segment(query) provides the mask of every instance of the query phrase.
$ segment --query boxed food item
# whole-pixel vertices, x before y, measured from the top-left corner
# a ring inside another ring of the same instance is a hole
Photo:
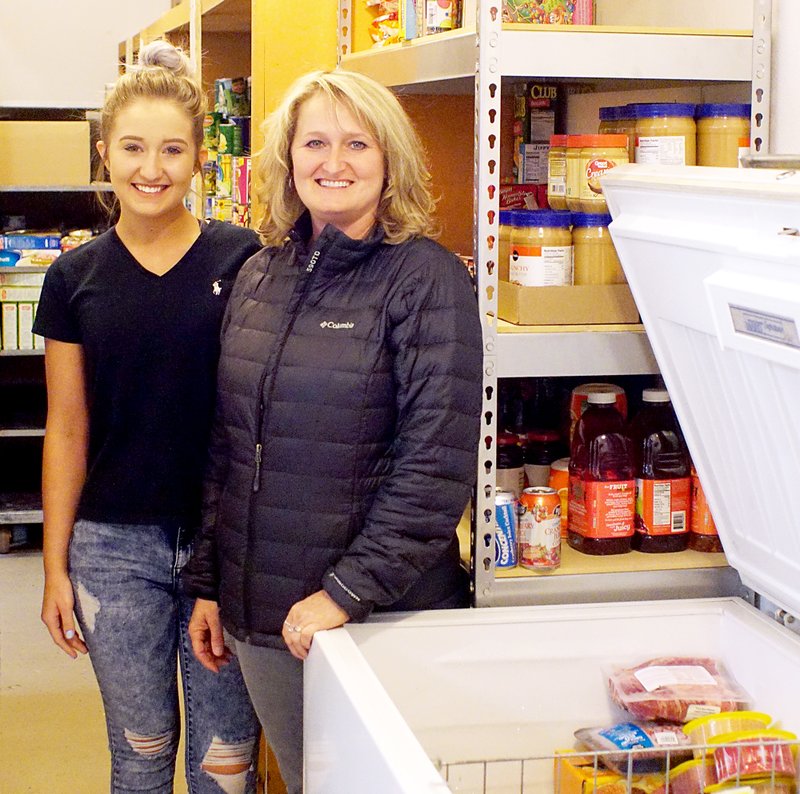
[[[574,750],[555,750],[554,788],[555,794],[627,794],[628,790],[626,777],[606,769],[599,765],[596,770],[594,757],[576,755]],[[663,774],[653,774],[633,776],[631,790],[639,794],[653,794],[664,786],[665,778]]]
[[[500,280],[498,284],[498,316],[505,321],[521,325],[627,324],[639,322],[639,313],[627,284],[525,287]]]
[[[546,194],[546,185],[534,184],[500,184],[499,189],[499,206],[500,210],[513,209],[523,209],[534,210],[547,207]]]
[[[84,186],[90,184],[90,130],[88,121],[16,121],[0,121],[0,184],[11,186]]]
[[[562,24],[591,25],[594,21],[594,0],[504,0],[503,4],[502,17],[504,22],[512,22],[542,24]]]

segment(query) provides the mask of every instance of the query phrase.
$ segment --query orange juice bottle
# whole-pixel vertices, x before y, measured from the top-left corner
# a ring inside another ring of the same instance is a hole
[[[642,395],[643,407],[631,423],[630,432],[633,441],[636,466],[636,502],[635,533],[631,543],[634,549],[645,552],[672,552],[686,549],[689,538],[691,498],[691,462],[689,453],[666,389],[645,389]]]
[[[625,428],[625,422],[616,405],[616,394],[605,391],[589,392],[587,407],[576,424],[572,440],[569,469],[568,520],[567,540],[570,547],[587,554],[602,555],[626,553],[631,550],[631,539],[634,532],[634,514],[635,488],[633,446]]]

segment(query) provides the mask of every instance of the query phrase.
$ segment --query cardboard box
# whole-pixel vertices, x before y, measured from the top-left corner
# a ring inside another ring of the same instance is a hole
[[[2,330],[2,344],[0,349],[7,350],[18,350],[18,307],[16,303],[2,303],[0,306],[0,326]]]
[[[541,0],[504,0],[502,10],[502,18],[504,22],[514,22],[538,24],[571,24],[590,25],[594,23],[594,0],[552,0],[549,4]]]
[[[639,322],[639,315],[628,284],[533,287],[523,287],[500,280],[498,284],[498,316],[505,321],[521,325],[629,324]]]
[[[0,184],[7,186],[83,186],[90,184],[90,134],[88,121],[0,121]]]
[[[40,299],[41,287],[36,286],[12,285],[10,286],[0,286],[0,302],[5,303],[36,302]]]
[[[593,757],[576,756],[574,750],[555,750],[555,794],[625,794],[629,791],[625,777],[601,767],[595,772]],[[630,790],[640,794],[653,794],[663,788],[665,781],[664,774],[633,775]]]

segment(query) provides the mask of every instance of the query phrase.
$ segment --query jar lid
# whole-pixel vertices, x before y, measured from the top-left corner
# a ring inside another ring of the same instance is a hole
[[[620,106],[606,106],[599,108],[599,119],[602,121],[609,121],[618,120],[620,117],[620,112],[623,108]]]
[[[578,135],[567,135],[567,148],[574,149],[578,149],[582,148],[583,144],[584,134]]]
[[[602,391],[592,391],[587,396],[587,402],[593,404],[614,404],[617,400],[616,394],[614,392]]]
[[[628,136],[624,134],[594,134],[583,136],[583,147],[590,148],[620,148],[627,149],[628,140]]]
[[[670,402],[670,398],[666,389],[649,388],[642,391],[642,399],[644,402],[655,403],[663,403]]]
[[[513,433],[504,431],[497,434],[497,442],[498,446],[517,446],[519,442],[519,439],[517,435]]]
[[[515,224],[514,225],[522,227],[547,227],[566,228],[570,227],[572,214],[568,211],[554,210],[521,210]]]
[[[612,215],[603,213],[572,213],[572,225],[579,228],[594,227],[604,227],[609,225],[612,220]]]
[[[550,147],[566,147],[569,135],[551,135],[550,138]]]
[[[548,442],[559,441],[561,437],[558,431],[553,429],[548,429],[537,429],[529,430],[527,434],[527,442]]]
[[[520,213],[526,212],[525,210],[517,209],[510,209],[506,210],[500,210],[498,216],[498,221],[500,225],[515,226],[518,224],[518,217]]]
[[[694,117],[695,111],[695,105],[687,103],[647,103],[634,106],[635,114],[636,118],[675,117]]]
[[[711,103],[698,105],[696,109],[696,118],[725,117],[743,117],[749,119],[751,115],[751,105],[743,103]]]

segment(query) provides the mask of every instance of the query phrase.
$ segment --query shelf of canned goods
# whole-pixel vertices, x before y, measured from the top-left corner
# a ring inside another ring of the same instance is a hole
[[[709,97],[728,87],[753,97],[752,151],[760,151],[767,141],[770,88],[770,48],[771,0],[737,0],[733,2],[647,4],[646,8],[615,0],[597,0],[594,26],[504,24],[501,3],[464,0],[461,29],[377,49],[352,52],[350,27],[353,20],[352,0],[340,0],[340,60],[343,68],[363,72],[405,94],[463,94],[473,89],[475,98],[474,195],[474,255],[478,296],[484,327],[484,429],[490,438],[497,438],[498,378],[580,375],[595,378],[659,373],[643,325],[541,326],[512,325],[498,319],[498,275],[496,242],[499,238],[500,126],[507,86],[531,76],[582,85],[574,98],[575,111],[567,110],[567,125],[585,123],[587,107],[614,94],[659,89],[676,90],[690,80],[692,87],[708,86]],[[475,606],[486,606],[737,594],[742,590],[737,574],[726,565],[723,555],[649,555],[634,553],[592,560],[566,550],[563,566],[557,572],[541,574],[518,568],[502,572],[495,568],[495,490],[496,444],[481,445],[469,554]]]

